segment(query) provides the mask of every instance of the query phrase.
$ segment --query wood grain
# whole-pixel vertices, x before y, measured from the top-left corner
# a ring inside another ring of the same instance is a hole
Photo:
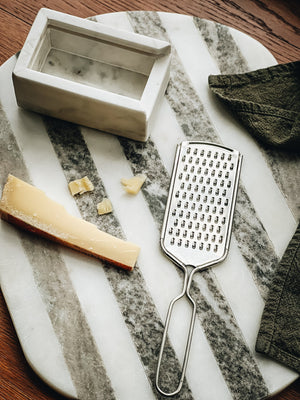
[[[0,65],[21,49],[33,21],[39,9],[45,7],[82,17],[86,17],[105,13],[130,10],[152,10],[181,13],[205,18],[236,28],[258,40],[273,54],[279,63],[291,62],[300,59],[300,2],[296,0],[197,0],[89,0],[82,1],[76,0],[0,0]],[[0,292],[0,400],[61,400],[66,399],[56,393],[40,380],[27,363],[21,349],[3,297]],[[300,398],[300,379],[299,379],[281,393],[273,397],[273,400],[295,400]]]
[[[270,50],[279,63],[299,60],[300,48],[299,30],[300,24],[300,6],[298,0],[264,0],[260,1],[242,0],[231,1],[209,0],[196,1],[186,0],[181,1],[173,0],[166,1],[148,0],[87,0],[83,2],[76,0],[72,1],[54,0],[9,0],[0,0],[0,65],[20,49],[28,33],[36,14],[41,7],[46,7],[72,14],[81,17],[86,17],[104,13],[128,10],[155,10],[187,14],[209,19],[235,28],[254,37]]]

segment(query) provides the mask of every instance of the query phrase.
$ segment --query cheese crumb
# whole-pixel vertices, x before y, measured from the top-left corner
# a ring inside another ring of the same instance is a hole
[[[103,198],[103,200],[99,203],[97,205],[98,214],[101,215],[109,213],[113,211],[112,205],[109,199],[107,198]]]
[[[137,174],[137,175],[129,179],[122,178],[121,181],[122,184],[127,192],[131,194],[137,194],[141,188],[146,179],[146,175],[142,174]]]
[[[94,186],[87,176],[84,177],[70,182],[68,186],[69,186],[69,189],[72,195],[73,196],[77,194],[81,194],[80,195],[88,191],[92,191],[94,190]]]

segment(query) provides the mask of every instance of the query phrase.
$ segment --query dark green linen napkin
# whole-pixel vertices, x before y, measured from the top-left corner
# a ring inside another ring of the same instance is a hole
[[[263,313],[260,327],[256,343],[256,350],[266,354],[280,362],[294,369],[300,373],[300,223],[295,234],[290,242],[278,267],[275,273]]]
[[[228,106],[241,122],[246,126],[250,133],[260,140],[273,146],[278,146],[283,149],[288,149],[300,152],[300,61],[291,63],[277,65],[270,67],[243,74],[225,75],[213,75],[209,76],[209,86],[213,93]]]
[[[209,76],[209,86],[212,91],[233,113],[242,123],[253,136],[271,147],[274,146],[282,150],[300,152],[300,62],[294,62],[270,67],[243,74]],[[300,223],[295,234],[288,246],[280,263],[275,271],[263,313],[256,343],[256,350],[294,369],[300,373]]]

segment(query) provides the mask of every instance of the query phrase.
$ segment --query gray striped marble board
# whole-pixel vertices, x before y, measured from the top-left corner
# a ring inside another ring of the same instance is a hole
[[[153,384],[165,317],[170,300],[180,292],[183,283],[181,271],[165,257],[159,247],[160,232],[176,144],[188,138],[216,142],[238,149],[244,157],[229,255],[223,263],[207,271],[196,274],[192,290],[197,306],[197,316],[189,363],[183,388],[176,398],[190,400],[262,399],[282,389],[298,377],[294,372],[256,353],[254,348],[261,315],[274,269],[294,232],[299,214],[296,180],[299,169],[299,158],[262,147],[250,137],[247,131],[212,97],[207,84],[208,74],[244,72],[276,64],[275,59],[262,45],[248,36],[230,28],[204,20],[181,15],[150,12],[129,12],[98,16],[91,19],[105,24],[170,41],[173,48],[170,81],[149,140],[145,143],[139,143],[22,110],[17,107],[10,76],[17,57],[13,57],[0,68],[0,132],[1,188],[9,172],[35,185],[59,202],[71,213],[96,224],[99,228],[119,237],[133,241],[142,247],[138,263],[132,274],[20,231],[3,221],[0,226],[1,246],[0,278],[1,287],[25,355],[32,368],[51,386],[65,395],[83,400],[96,399],[140,400],[161,399]],[[189,305],[182,301],[171,326],[163,371],[170,386],[178,379],[186,329],[189,319]],[[141,192],[135,198],[126,194],[120,184],[120,179],[140,172],[147,174],[147,180]],[[69,195],[67,182],[85,175],[95,184],[95,191],[74,199]],[[96,205],[104,195],[110,198],[115,211],[105,216],[97,216]]]

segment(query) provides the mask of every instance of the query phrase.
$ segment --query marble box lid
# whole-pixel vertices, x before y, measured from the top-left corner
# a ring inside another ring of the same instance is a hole
[[[37,15],[22,49],[13,72],[13,82],[18,105],[24,108],[65,120],[145,142],[150,134],[151,123],[154,118],[156,107],[164,93],[169,79],[170,57],[171,47],[168,42],[151,38],[146,36],[114,28],[60,12],[42,8]]]

